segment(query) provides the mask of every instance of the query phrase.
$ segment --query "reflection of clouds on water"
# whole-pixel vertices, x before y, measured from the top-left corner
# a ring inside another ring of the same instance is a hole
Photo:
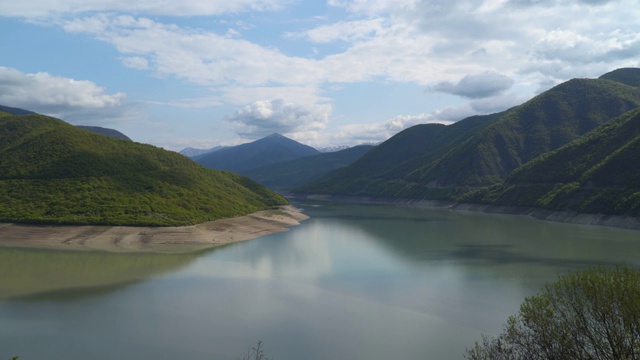
[[[254,240],[240,243],[225,247],[223,252],[218,253],[214,252],[211,256],[201,259],[188,269],[189,275],[201,275],[209,277],[239,278],[317,278],[331,273],[333,267],[329,247],[321,227],[303,223],[295,229],[295,235],[292,231],[274,234]]]

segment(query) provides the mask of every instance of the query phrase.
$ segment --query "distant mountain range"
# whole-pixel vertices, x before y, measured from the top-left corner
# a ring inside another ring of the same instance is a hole
[[[320,178],[331,171],[348,165],[352,163],[375,147],[372,145],[361,145],[337,151],[317,154],[263,166],[242,172],[243,174],[264,185],[276,191],[288,191],[297,186],[305,184]]]
[[[194,224],[218,218],[242,215],[288,202],[284,198],[247,178],[236,174],[208,169],[198,165],[184,156],[149,145],[115,139],[86,131],[57,119],[36,114],[14,115],[0,110],[0,222],[52,224],[81,224],[170,226]]]
[[[200,164],[213,169],[224,170],[241,173],[260,167],[312,155],[319,154],[319,151],[309,146],[302,144],[276,133],[250,143],[225,148],[217,151],[194,157],[193,159]]]
[[[114,138],[130,141],[132,141],[131,139],[122,133],[118,131],[113,129],[95,126],[89,126],[77,125],[77,127],[86,130],[99,134]]]
[[[180,151],[179,153],[185,156],[192,158],[212,152],[214,152],[220,150],[224,148],[223,146],[215,146],[215,147],[208,149],[201,149],[190,147],[188,147]]]
[[[635,196],[640,197],[640,188],[636,181],[640,168],[630,161],[625,166],[600,163],[576,166],[578,162],[592,161],[597,158],[604,159],[619,153],[625,159],[635,159],[638,155],[632,138],[630,144],[618,137],[608,138],[600,132],[613,131],[612,125],[625,123],[619,127],[632,126],[635,112],[628,112],[640,107],[640,69],[627,68],[613,71],[595,79],[574,79],[559,85],[518,106],[497,114],[470,117],[448,126],[435,124],[418,125],[403,131],[381,144],[350,165],[334,171],[323,178],[297,188],[296,192],[415,199],[433,199],[547,207],[580,211],[633,214],[638,205],[632,205]],[[578,199],[569,200],[561,195],[565,191],[586,196],[588,188],[601,195],[613,188],[624,191],[623,195],[609,197],[609,204],[588,205]],[[605,148],[596,147],[589,156],[585,150],[578,151],[585,159],[573,158],[578,154],[569,152],[563,146],[575,147],[596,138],[610,145]],[[531,187],[531,179],[574,173],[573,179],[545,180],[545,186]],[[601,165],[613,172],[608,175],[617,182],[597,182],[592,176],[605,174],[592,169]],[[555,189],[555,181],[562,184],[572,184],[563,190]],[[625,205],[613,205],[614,199],[622,201]],[[556,169],[557,173],[549,172],[550,168]],[[526,194],[526,200],[517,194]],[[552,152],[562,147],[562,152]]]
[[[324,153],[276,133],[248,144],[204,150],[188,148],[180,152],[206,167],[239,173],[273,189],[298,194],[325,194],[373,198],[442,200],[457,203],[481,204],[640,217],[640,119],[640,69],[626,68],[610,72],[597,79],[574,79],[558,85],[520,105],[499,113],[466,118],[451,125],[425,124],[408,128],[376,146],[360,146]],[[205,170],[184,156],[145,145],[118,141],[89,133],[56,120],[21,109],[0,106],[0,212],[0,220],[17,219],[39,222],[184,224],[202,220],[209,216],[229,216],[284,202],[282,198],[247,178],[227,172]]]

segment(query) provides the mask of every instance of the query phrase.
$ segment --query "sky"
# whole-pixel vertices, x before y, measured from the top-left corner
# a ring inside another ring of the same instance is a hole
[[[76,125],[102,126],[117,129],[136,141],[178,151],[186,147],[205,148],[246,143],[276,132],[308,145],[322,147],[381,142],[410,126],[425,123],[453,123],[471,115],[493,113],[519,104],[563,81],[573,78],[595,78],[616,68],[640,66],[640,4],[635,0],[183,0],[0,0],[0,104],[51,115]]]

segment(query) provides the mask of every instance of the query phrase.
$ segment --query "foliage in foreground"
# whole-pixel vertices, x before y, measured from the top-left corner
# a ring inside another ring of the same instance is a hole
[[[494,338],[483,336],[482,343],[476,343],[474,348],[467,351],[466,358],[474,360],[541,359],[616,359],[625,360],[638,359],[640,355],[640,271],[624,266],[613,268],[598,268],[574,272],[564,276],[560,276],[557,282],[546,285],[541,292],[534,296],[526,298],[517,315],[511,316],[500,335]]]
[[[268,358],[268,357],[264,355],[264,352],[262,346],[262,341],[258,341],[256,347],[253,347],[245,353],[240,357],[239,356],[238,360],[273,360],[273,358]]]

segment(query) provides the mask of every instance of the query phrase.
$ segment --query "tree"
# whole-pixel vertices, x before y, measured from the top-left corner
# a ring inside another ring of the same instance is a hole
[[[266,356],[264,354],[262,346],[262,341],[259,340],[256,347],[253,347],[240,357],[238,360],[273,360],[273,358],[269,358]]]
[[[590,359],[635,360],[640,359],[640,271],[626,266],[619,266],[614,268],[601,267],[573,272],[560,276],[557,282],[548,284],[536,295],[526,298],[517,315],[510,316],[502,333],[494,338],[483,336],[481,343],[476,342],[475,347],[467,351],[466,358],[474,360],[495,359],[499,360],[524,359],[528,360],[549,359]]]

